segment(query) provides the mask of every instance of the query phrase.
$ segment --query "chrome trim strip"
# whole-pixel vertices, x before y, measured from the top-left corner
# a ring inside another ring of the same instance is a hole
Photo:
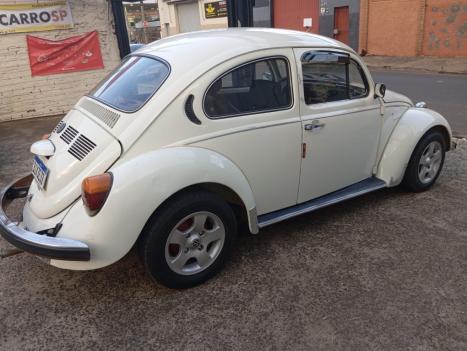
[[[258,226],[261,228],[299,215],[314,211],[318,209],[350,199],[376,190],[386,187],[386,183],[380,179],[374,178],[369,178],[367,179],[345,188],[332,193],[307,202],[290,207],[285,209],[258,216]]]
[[[25,251],[38,255],[54,259],[71,260],[86,261],[90,260],[90,251],[88,245],[82,242],[72,239],[57,237],[52,237],[31,232],[20,227],[9,219],[4,210],[11,201],[15,199],[25,197],[32,181],[32,175],[27,175],[9,185],[0,192],[0,233],[2,237],[13,245]]]
[[[376,106],[360,107],[356,107],[351,109],[347,109],[345,112],[339,111],[329,112],[315,113],[315,111],[311,111],[310,113],[306,112],[302,115],[302,121],[305,122],[311,120],[325,118],[334,117],[339,116],[368,111],[381,109],[380,108],[379,104],[378,106],[374,105]],[[347,101],[355,101],[353,100],[344,100]],[[311,105],[306,105],[309,106],[313,106]]]

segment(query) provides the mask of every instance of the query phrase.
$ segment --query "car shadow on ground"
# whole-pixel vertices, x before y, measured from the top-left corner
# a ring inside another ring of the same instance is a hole
[[[231,258],[223,272],[212,280],[220,279],[225,289],[229,289],[229,276],[238,268],[243,271],[247,268],[243,265],[252,265],[261,270],[274,253],[274,249],[278,246],[284,251],[293,250],[297,243],[306,239],[311,248],[317,248],[327,240],[335,237],[336,232],[327,229],[343,216],[356,216],[363,215],[369,206],[378,206],[389,197],[400,196],[411,196],[396,188],[382,190],[356,198],[281,222],[262,229],[258,235],[253,235],[244,229],[240,233]],[[27,253],[22,253],[15,256],[14,260],[25,260],[32,263],[35,268],[42,270],[41,275],[33,269],[23,271],[23,279],[34,285],[42,286],[41,280],[45,276],[53,276],[59,285],[55,287],[50,279],[47,288],[53,290],[59,288],[63,291],[63,281],[87,282],[82,285],[86,295],[94,294],[96,297],[108,291],[118,292],[114,297],[121,298],[133,296],[136,291],[147,291],[149,297],[165,296],[173,294],[178,294],[177,290],[169,289],[153,281],[145,272],[134,246],[123,258],[112,265],[101,269],[89,271],[71,271],[63,270],[37,262],[39,259]],[[81,284],[71,284],[74,293],[81,293],[76,290]],[[234,280],[232,286],[237,284]]]

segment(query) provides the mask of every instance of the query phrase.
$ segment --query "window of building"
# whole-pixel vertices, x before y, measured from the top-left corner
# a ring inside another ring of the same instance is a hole
[[[350,59],[349,55],[345,54],[328,52],[307,52],[302,57],[302,64],[304,95],[306,104],[310,105],[314,104],[366,97],[369,91],[368,84],[363,71],[356,61]]]
[[[221,118],[247,114],[251,114],[287,108],[291,107],[292,101],[291,84],[290,80],[288,63],[285,58],[270,58],[252,62],[241,66],[228,72],[212,83],[205,95],[204,108],[207,115],[211,118]]]

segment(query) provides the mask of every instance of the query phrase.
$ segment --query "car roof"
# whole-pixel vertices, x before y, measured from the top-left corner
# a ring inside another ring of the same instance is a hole
[[[264,49],[303,47],[333,48],[350,52],[354,52],[350,47],[333,39],[319,35],[291,30],[266,28],[229,28],[225,29],[210,30],[191,32],[176,35],[158,40],[139,49],[136,54],[154,56],[166,60],[174,70],[196,68],[201,71],[237,56]]]
[[[213,54],[217,56],[224,56],[228,55],[231,57],[262,49],[293,47],[324,47],[335,48],[353,52],[351,48],[340,42],[327,37],[315,34],[297,31],[283,29],[263,28],[230,28],[226,29],[220,29],[190,32],[176,35],[159,40],[147,45],[140,52],[148,55],[163,56],[171,56],[186,52],[191,54],[196,53],[197,57],[212,57]]]
[[[171,72],[165,85],[170,84],[175,90],[174,81],[180,90],[214,67],[234,58],[246,54],[266,49],[292,48],[296,47],[309,48],[328,48],[337,49],[354,53],[352,49],[346,45],[330,38],[314,34],[282,29],[260,28],[229,28],[223,29],[199,31],[180,34],[165,38],[146,45],[128,56],[147,56],[164,59],[170,66]]]

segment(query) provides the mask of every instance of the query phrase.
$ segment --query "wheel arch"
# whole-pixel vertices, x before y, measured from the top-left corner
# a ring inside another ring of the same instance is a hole
[[[123,174],[123,178],[128,178],[132,169],[138,168],[140,164],[153,165],[145,168],[143,179],[137,182],[133,182],[138,189],[136,192],[145,198],[146,205],[152,208],[146,219],[147,220],[162,206],[174,197],[188,191],[201,190],[214,193],[239,210],[236,214],[241,218],[247,218],[250,232],[256,234],[258,231],[255,199],[252,190],[246,177],[238,166],[229,159],[212,150],[198,147],[171,147],[147,153],[116,167],[115,174]],[[147,193],[141,183],[151,190]],[[132,192],[125,184],[126,193]]]
[[[145,227],[157,213],[161,211],[165,206],[176,198],[192,192],[201,191],[212,193],[218,196],[228,204],[231,206],[237,219],[238,223],[247,223],[250,232],[256,234],[258,230],[256,213],[255,209],[249,211],[241,197],[231,188],[223,184],[215,182],[204,182],[202,183],[197,183],[189,185],[177,191],[164,200],[153,212],[146,222]]]
[[[396,186],[400,184],[403,178],[412,153],[422,138],[428,133],[435,130],[439,131],[445,139],[447,151],[450,150],[452,135],[451,129],[448,123],[444,117],[438,113],[432,110],[423,108],[409,108],[402,116],[393,131],[385,147],[378,164],[376,176],[385,181],[388,186]]]
[[[435,131],[435,130],[440,132],[443,136],[445,142],[446,150],[446,151],[450,151],[451,149],[451,138],[449,130],[444,126],[442,125],[436,125],[427,131],[424,135],[428,133],[428,132]]]

